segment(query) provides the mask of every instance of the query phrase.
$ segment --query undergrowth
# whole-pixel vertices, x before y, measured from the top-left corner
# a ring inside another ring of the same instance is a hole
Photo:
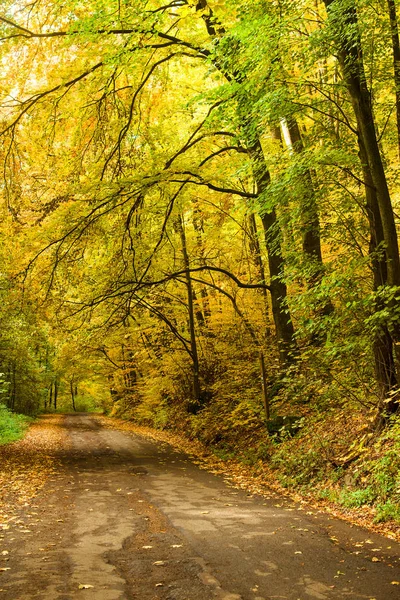
[[[16,441],[22,438],[28,425],[32,420],[31,418],[24,415],[13,413],[8,408],[1,404],[0,405],[0,444],[5,444]]]
[[[209,365],[209,398],[193,415],[187,399],[191,396],[190,379],[183,379],[181,373],[172,362],[165,362],[163,372],[169,374],[154,373],[151,380],[144,378],[137,386],[135,395],[121,397],[113,406],[111,414],[150,427],[184,433],[187,438],[201,440],[222,460],[234,459],[252,467],[257,474],[267,472],[285,488],[307,497],[340,505],[345,510],[368,508],[376,522],[394,521],[400,523],[400,416],[392,417],[383,430],[374,430],[373,423],[377,412],[376,397],[360,386],[358,370],[371,368],[368,354],[356,367],[348,360],[350,367],[346,368],[327,352],[327,366],[321,365],[318,371],[314,368],[315,361],[305,361],[282,374],[277,371],[270,374],[268,394],[270,401],[271,417],[267,424],[261,397],[258,365],[247,356],[242,347],[234,359],[230,358],[217,368]]]

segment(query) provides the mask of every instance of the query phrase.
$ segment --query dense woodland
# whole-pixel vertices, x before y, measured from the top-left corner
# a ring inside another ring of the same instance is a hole
[[[284,485],[321,485],[320,493],[351,505],[373,504],[379,520],[400,517],[399,501],[400,265],[398,238],[400,214],[400,44],[395,0],[89,0],[83,3],[78,0],[2,0],[0,15],[1,61],[1,266],[0,349],[2,402],[14,411],[33,414],[41,410],[89,410],[96,407],[156,428],[175,428],[212,445],[222,457],[240,453],[243,460],[272,464]]]

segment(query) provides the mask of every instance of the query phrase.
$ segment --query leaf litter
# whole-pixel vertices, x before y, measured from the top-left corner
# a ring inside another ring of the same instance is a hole
[[[60,449],[66,447],[67,433],[60,427],[63,419],[62,415],[46,415],[31,424],[24,438],[12,443],[0,446],[0,531],[9,529],[9,523],[15,521],[15,515],[20,507],[28,504],[31,499],[38,493],[49,479],[58,473],[61,462],[57,455]],[[26,533],[29,530],[24,528]]]

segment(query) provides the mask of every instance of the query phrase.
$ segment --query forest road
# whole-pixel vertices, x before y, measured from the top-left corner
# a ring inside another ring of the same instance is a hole
[[[18,521],[5,532],[1,544],[7,554],[6,568],[0,574],[0,600],[129,600],[257,600],[288,599],[292,600],[337,599],[399,600],[400,596],[399,574],[400,544],[330,517],[298,506],[274,494],[268,499],[254,496],[228,486],[221,477],[200,469],[184,454],[174,451],[171,447],[134,434],[103,428],[94,415],[65,415],[63,421],[71,442],[61,453],[63,469],[47,483],[31,505],[24,508]]]

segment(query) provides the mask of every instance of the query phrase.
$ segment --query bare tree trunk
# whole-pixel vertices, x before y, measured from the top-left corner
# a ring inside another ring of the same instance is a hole
[[[189,270],[190,268],[190,263],[187,248],[186,237],[183,220],[180,214],[176,220],[176,225],[181,238],[181,242],[184,266],[186,270],[186,280],[188,304],[189,327],[190,337],[190,344],[192,361],[193,383],[193,394],[195,405],[200,406],[201,402],[201,389],[199,373],[199,362],[195,330],[195,321],[194,302],[192,282]]]
[[[17,369],[16,366],[16,362],[17,361],[13,360],[12,365],[12,370],[11,389],[10,406],[11,410],[15,410],[16,394],[16,373]]]
[[[53,400],[53,382],[50,383],[49,394],[49,407],[51,408]],[[47,398],[45,398],[45,410],[47,407]]]
[[[287,301],[287,288],[284,279],[284,261],[281,246],[281,234],[275,209],[271,209],[260,214],[263,226],[268,259],[272,310],[281,360],[285,365],[293,362],[297,349],[294,334],[294,329]],[[270,175],[266,165],[261,144],[257,138],[249,148],[249,153],[253,162],[253,171],[257,187],[257,194],[262,195],[270,184]]]
[[[54,381],[54,410],[57,410],[58,390],[58,384],[59,386],[58,379],[57,375]]]
[[[266,282],[265,270],[258,236],[257,223],[254,213],[250,213],[248,218],[250,234],[250,246],[258,272],[261,283],[265,284]],[[270,317],[268,295],[266,288],[262,288],[262,292],[264,305],[265,323],[266,321],[265,332],[267,336],[270,334]]]
[[[73,411],[76,412],[75,399],[75,395],[74,382],[72,378],[70,381],[70,388],[72,405]]]
[[[204,234],[203,223],[203,214],[195,201],[194,203],[192,223],[197,235],[197,243],[199,252],[200,264],[202,266],[206,266],[206,263],[204,251],[204,245],[203,238]],[[209,299],[209,291],[203,284],[200,289],[200,293],[202,301],[203,310],[201,311],[204,318],[204,325],[206,325],[208,320],[211,316],[211,311]]]

